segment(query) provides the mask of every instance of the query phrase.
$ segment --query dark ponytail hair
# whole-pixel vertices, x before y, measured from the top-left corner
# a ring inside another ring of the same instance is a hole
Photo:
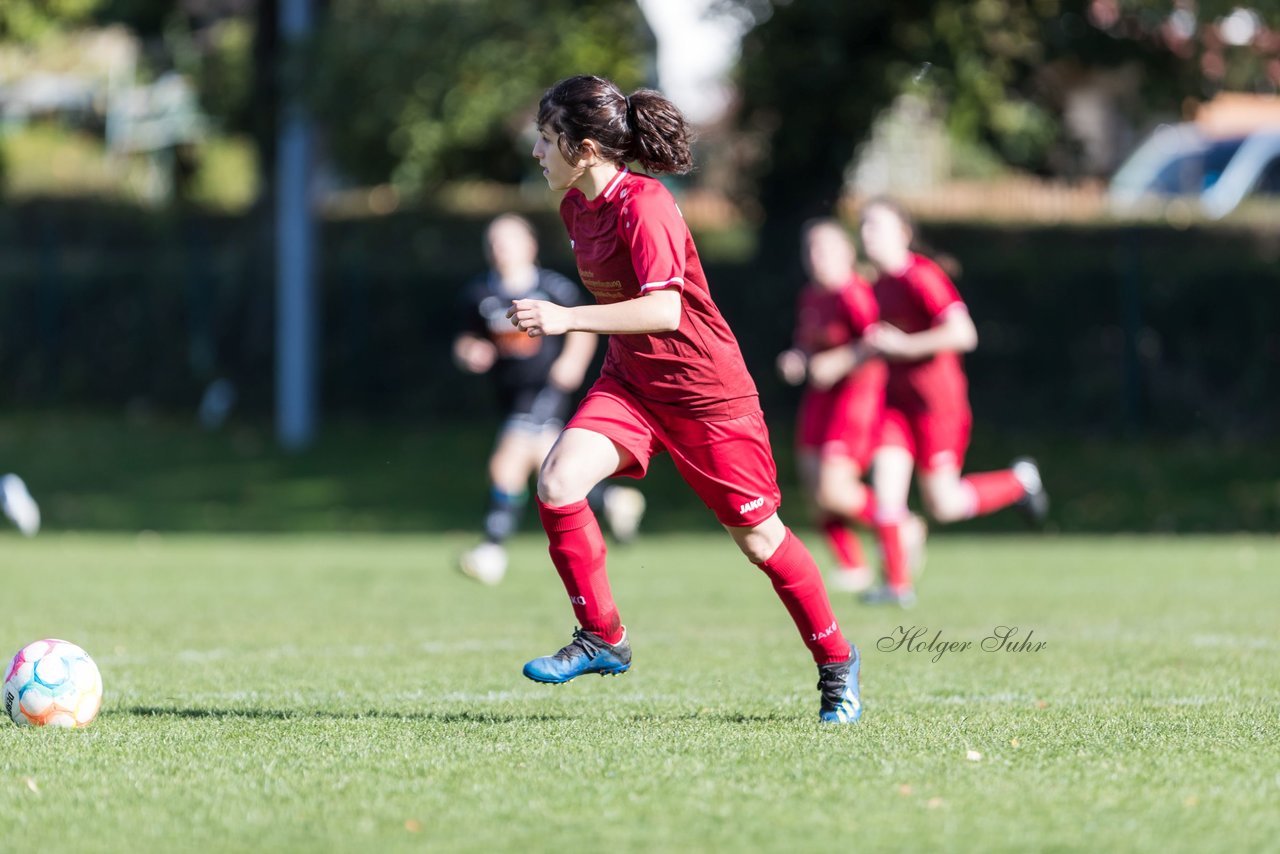
[[[539,128],[559,135],[558,146],[566,161],[574,163],[582,156],[582,142],[589,138],[595,142],[601,157],[619,163],[638,162],[650,173],[685,174],[693,168],[690,146],[693,135],[683,115],[675,105],[660,93],[651,89],[639,89],[628,97],[612,82],[600,77],[583,75],[562,80],[546,91],[540,102],[536,122]]]

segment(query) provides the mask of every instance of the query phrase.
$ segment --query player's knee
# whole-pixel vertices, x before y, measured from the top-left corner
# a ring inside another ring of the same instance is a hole
[[[935,492],[933,493],[925,493],[922,497],[925,509],[929,516],[935,520],[944,524],[959,521],[966,517],[963,496],[946,492]]]
[[[842,516],[860,512],[865,504],[865,489],[857,484],[835,484],[825,483],[820,485],[814,497],[814,503],[820,512]]]
[[[540,470],[537,488],[538,497],[542,503],[551,506],[564,506],[584,499],[590,487],[581,485],[571,476],[566,466],[558,464],[554,459],[548,458]]]
[[[838,491],[828,484],[820,484],[815,491],[813,498],[813,502],[820,513],[833,513],[838,512],[839,496]]]
[[[782,540],[774,530],[760,526],[755,528],[730,530],[732,537],[746,558],[753,564],[763,564],[771,558],[781,544]]]
[[[538,498],[544,504],[551,506],[562,506],[573,503],[574,499],[570,495],[569,484],[554,471],[544,467],[539,476],[537,487]]]
[[[749,535],[736,540],[740,549],[749,561],[755,564],[765,563],[772,555],[774,550],[763,536]]]
[[[527,487],[528,478],[531,473],[529,467],[520,460],[510,457],[502,457],[496,456],[490,461],[489,472],[491,482],[505,491],[514,492]]]

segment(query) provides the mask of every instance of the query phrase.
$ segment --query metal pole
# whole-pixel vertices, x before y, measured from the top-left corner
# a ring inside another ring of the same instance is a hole
[[[277,290],[276,344],[276,430],[278,443],[287,450],[302,450],[312,443],[316,430],[316,353],[317,327],[315,249],[316,228],[311,196],[315,151],[313,126],[295,89],[296,75],[289,75],[283,83],[276,175],[276,268]],[[281,0],[280,13],[281,41],[286,54],[311,32],[313,0]]]

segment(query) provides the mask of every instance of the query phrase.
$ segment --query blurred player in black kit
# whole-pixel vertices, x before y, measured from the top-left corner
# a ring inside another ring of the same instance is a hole
[[[485,232],[485,248],[490,270],[471,282],[463,291],[459,306],[459,332],[453,346],[454,360],[464,372],[491,375],[505,417],[488,464],[491,492],[484,524],[485,541],[461,555],[458,568],[465,574],[488,585],[498,584],[505,575],[508,561],[504,543],[516,530],[527,502],[529,477],[535,475],[563,426],[575,392],[581,385],[597,346],[597,335],[580,331],[556,337],[530,337],[512,326],[506,315],[513,299],[539,299],[571,307],[586,301],[580,287],[560,274],[537,266],[537,237],[529,221],[515,214],[503,214],[492,221]],[[597,489],[592,498],[604,515],[615,538],[625,542],[634,537],[644,510],[644,496],[633,488],[609,484]]]

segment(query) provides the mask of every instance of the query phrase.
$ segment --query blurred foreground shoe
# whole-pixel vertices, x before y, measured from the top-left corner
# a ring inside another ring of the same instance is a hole
[[[828,589],[835,592],[858,593],[866,590],[873,585],[874,578],[870,568],[863,566],[861,567],[843,567],[827,573],[826,580]]]
[[[603,510],[606,522],[614,538],[620,543],[625,544],[631,542],[636,536],[646,508],[646,501],[643,494],[636,488],[609,484],[603,495]]]
[[[615,675],[625,672],[630,668],[632,653],[625,631],[621,640],[616,644],[608,644],[596,634],[576,627],[572,641],[553,655],[534,659],[524,666],[523,675],[536,682],[557,684],[566,682],[585,674]]]
[[[908,609],[916,605],[916,593],[910,588],[897,589],[886,586],[882,586],[865,592],[860,598],[861,603],[869,605],[897,605],[904,609]]]
[[[39,532],[41,521],[39,507],[31,496],[24,482],[18,475],[10,473],[0,478],[0,502],[3,506],[3,512],[18,528],[24,536],[31,537]]]
[[[1030,525],[1037,527],[1043,526],[1049,512],[1049,497],[1043,485],[1038,465],[1033,458],[1021,457],[1012,461],[1011,468],[1014,475],[1022,485],[1026,494],[1014,504],[1022,513]]]
[[[504,546],[486,541],[463,553],[459,559],[458,568],[463,574],[489,586],[495,586],[503,580],[508,566],[508,557]]]
[[[856,646],[851,645],[850,656],[847,661],[818,666],[819,678],[817,686],[821,694],[820,721],[824,723],[855,723],[860,719],[863,710],[860,698],[860,656]]]

